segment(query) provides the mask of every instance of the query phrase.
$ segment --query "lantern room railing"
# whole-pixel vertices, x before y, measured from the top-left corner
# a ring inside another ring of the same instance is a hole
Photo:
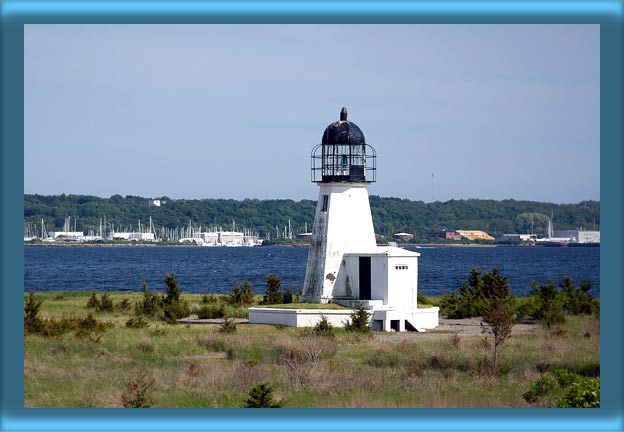
[[[376,181],[376,153],[375,148],[367,144],[349,145],[350,144],[340,145],[327,145],[319,144],[312,149],[311,156],[311,182],[348,182],[371,183]]]

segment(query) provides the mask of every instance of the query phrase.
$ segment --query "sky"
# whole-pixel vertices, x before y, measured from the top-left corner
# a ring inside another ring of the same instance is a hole
[[[472,198],[529,200],[566,203],[600,199],[600,25],[25,25],[24,34],[24,192],[30,194],[82,194],[108,197],[115,194],[194,199],[214,198],[317,199],[318,187],[310,181],[310,150],[320,142],[325,126],[339,119],[340,107],[348,107],[349,119],[358,125],[377,152],[377,182],[369,186],[369,193],[429,202]]]

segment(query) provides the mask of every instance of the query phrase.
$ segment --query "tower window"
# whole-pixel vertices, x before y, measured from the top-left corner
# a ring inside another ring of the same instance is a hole
[[[322,202],[322,210],[323,212],[327,212],[328,208],[328,195],[323,195]]]

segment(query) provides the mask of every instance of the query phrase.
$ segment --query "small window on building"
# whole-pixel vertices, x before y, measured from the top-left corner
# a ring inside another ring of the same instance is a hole
[[[322,210],[323,212],[327,212],[328,208],[328,195],[323,195],[322,202]]]
[[[408,265],[396,265],[395,268],[397,270],[406,270],[408,269]]]

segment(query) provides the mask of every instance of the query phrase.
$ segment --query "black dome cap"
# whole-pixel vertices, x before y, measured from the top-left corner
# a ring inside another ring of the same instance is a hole
[[[365,145],[365,138],[363,133],[357,125],[347,120],[347,111],[345,107],[342,107],[340,114],[340,120],[329,125],[325,130],[322,139],[322,145]]]

